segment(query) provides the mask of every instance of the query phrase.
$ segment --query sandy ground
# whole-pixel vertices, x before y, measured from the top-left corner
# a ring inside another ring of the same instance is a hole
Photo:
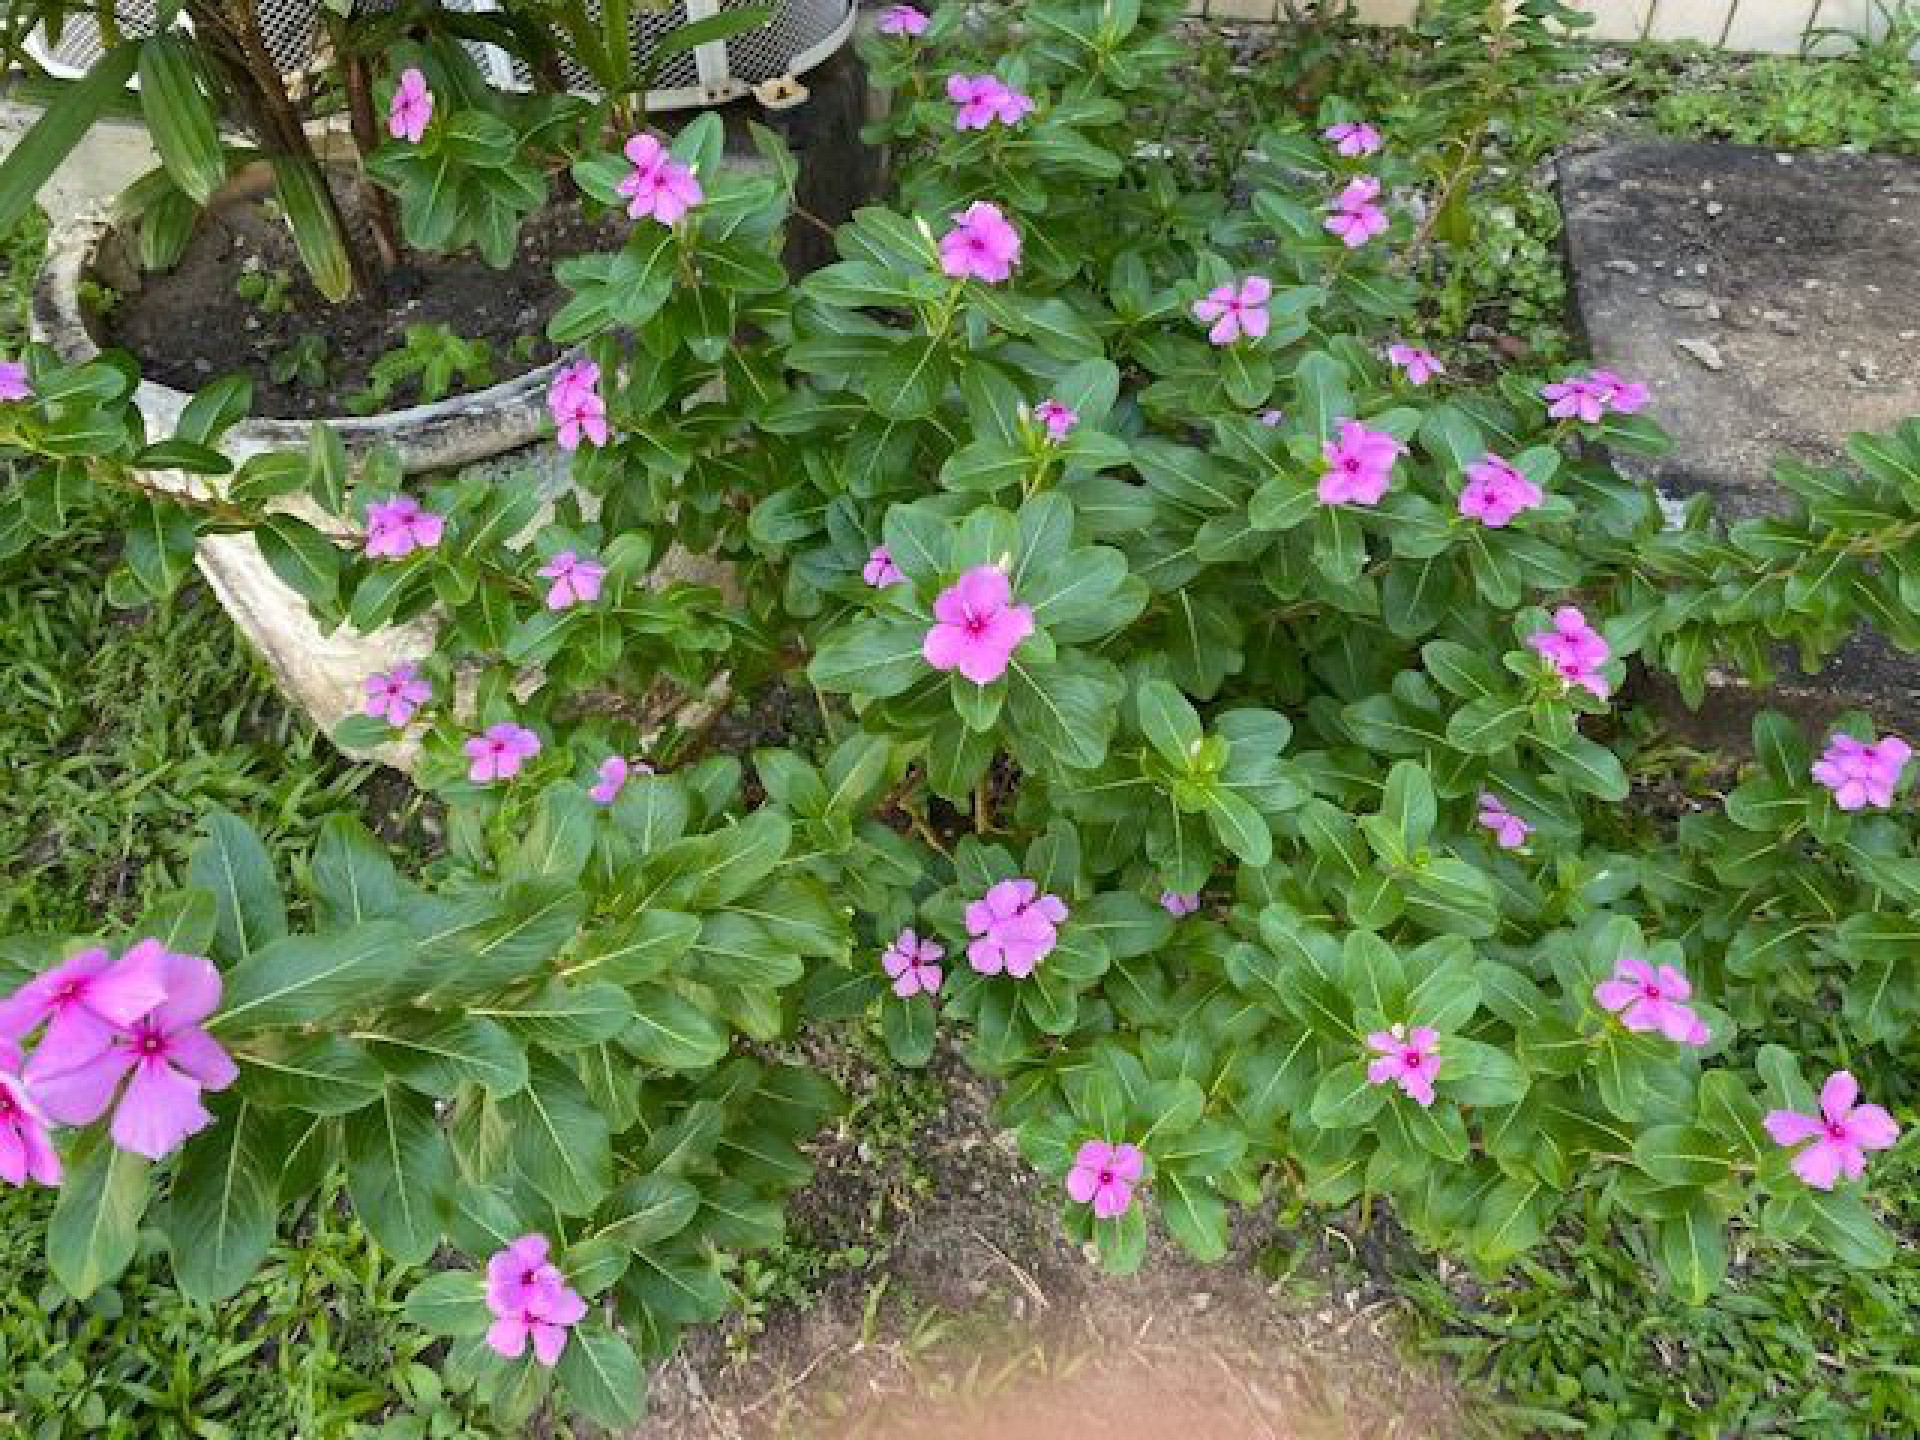
[[[1404,1352],[1378,1259],[1336,1233],[1286,1234],[1268,1217],[1243,1217],[1227,1261],[1198,1266],[1161,1238],[1140,1276],[1112,1280],[1059,1235],[1057,1202],[985,1118],[991,1092],[952,1056],[937,1057],[930,1078],[911,1086],[838,1055],[823,1055],[866,1114],[819,1145],[820,1175],[796,1205],[790,1233],[797,1251],[809,1256],[856,1256],[866,1263],[832,1262],[804,1295],[696,1335],[656,1377],[649,1421],[628,1440],[896,1440],[1389,1440],[1446,1440],[1465,1433],[1463,1407],[1443,1374]]]

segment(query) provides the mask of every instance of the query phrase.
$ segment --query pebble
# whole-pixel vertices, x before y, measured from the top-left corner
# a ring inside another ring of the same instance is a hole
[[[1630,276],[1639,274],[1639,265],[1631,260],[1621,259],[1611,259],[1605,262],[1605,269]]]
[[[1704,309],[1712,303],[1712,297],[1705,292],[1697,289],[1671,288],[1661,292],[1659,296],[1660,303],[1670,308],[1691,310]]]
[[[1705,207],[1706,214],[1710,217],[1717,218],[1725,213],[1725,205],[1718,201],[1710,201]]]
[[[1712,341],[1701,338],[1686,338],[1675,340],[1675,347],[1711,371],[1718,372],[1725,368],[1725,362],[1718,348]]]

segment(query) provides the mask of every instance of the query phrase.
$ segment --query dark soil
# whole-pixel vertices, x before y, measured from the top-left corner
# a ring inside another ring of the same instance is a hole
[[[346,399],[364,388],[374,362],[403,345],[409,325],[445,324],[461,339],[486,341],[492,350],[490,383],[512,378],[556,357],[558,351],[543,337],[547,320],[568,298],[552,273],[560,259],[618,247],[630,223],[617,216],[590,221],[576,205],[555,204],[531,217],[522,229],[520,247],[508,269],[494,270],[474,256],[416,256],[384,277],[381,293],[331,305],[309,283],[286,225],[253,200],[224,207],[205,216],[180,261],[170,272],[140,275],[121,297],[95,325],[102,343],[126,349],[136,356],[147,379],[191,392],[224,375],[240,373],[253,382],[255,416],[301,419],[350,414]],[[269,368],[275,357],[309,334],[324,338],[327,383],[317,386],[274,381]],[[249,270],[288,277],[287,308],[272,314],[237,293],[236,284]],[[409,385],[382,409],[419,403]]]

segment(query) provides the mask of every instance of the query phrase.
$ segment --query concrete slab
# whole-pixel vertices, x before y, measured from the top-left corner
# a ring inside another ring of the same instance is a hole
[[[1920,160],[1663,141],[1632,141],[1562,159],[1558,176],[1579,317],[1597,362],[1650,384],[1655,415],[1676,440],[1673,452],[1641,470],[1670,494],[1708,493],[1729,520],[1778,512],[1787,498],[1769,475],[1774,458],[1788,454],[1818,465],[1838,461],[1849,433],[1888,430],[1920,410],[1920,217]],[[1911,731],[1920,727],[1920,661],[1863,636],[1825,674],[1782,681],[1778,701],[1818,719],[1858,704]],[[1708,709],[1738,710],[1734,696]]]

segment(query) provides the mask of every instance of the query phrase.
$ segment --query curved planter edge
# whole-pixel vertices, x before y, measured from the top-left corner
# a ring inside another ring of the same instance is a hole
[[[196,565],[222,606],[269,667],[280,686],[330,738],[339,721],[360,710],[365,676],[395,664],[423,659],[431,650],[437,625],[429,618],[364,634],[342,627],[322,633],[299,594],[273,574],[251,534],[204,537],[197,548]],[[307,420],[248,417],[224,434],[219,447],[237,467],[257,454],[306,448],[315,423],[326,423],[339,433],[350,454],[362,454],[385,444],[397,452],[404,475],[453,469],[536,452],[547,438],[546,392],[560,360],[469,395],[374,415]],[[32,297],[32,333],[69,364],[83,364],[102,354],[82,312],[81,286],[114,231],[109,219],[95,215],[63,220],[49,235],[47,256]],[[133,397],[152,436],[170,436],[191,396],[142,378]],[[402,769],[411,769],[419,751],[409,738],[364,754]],[[176,471],[150,471],[145,474],[155,487],[189,494],[206,481]],[[564,484],[562,453],[548,443],[552,456],[543,467]],[[304,502],[292,496],[285,508],[300,513]]]

